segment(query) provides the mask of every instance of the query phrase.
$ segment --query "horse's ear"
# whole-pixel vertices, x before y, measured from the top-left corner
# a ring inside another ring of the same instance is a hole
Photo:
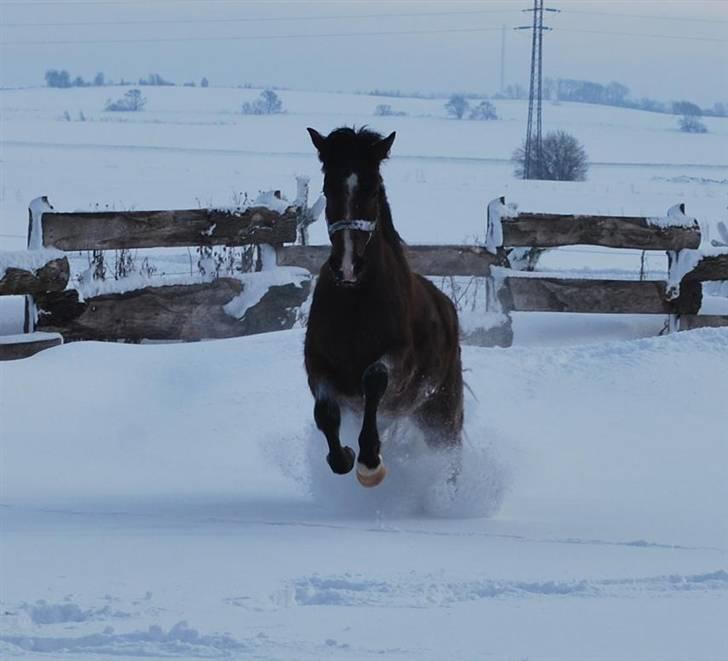
[[[388,158],[390,150],[396,136],[396,132],[392,132],[389,136],[380,140],[372,145],[372,153],[376,160],[380,161]]]
[[[327,139],[314,129],[309,127],[307,130],[314,145],[320,154],[323,152],[325,145],[325,140]]]

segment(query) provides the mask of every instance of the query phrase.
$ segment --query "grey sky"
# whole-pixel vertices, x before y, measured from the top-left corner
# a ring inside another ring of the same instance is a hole
[[[530,33],[511,30],[530,21],[520,10],[531,5],[531,0],[427,1],[332,1],[328,2],[212,0],[77,0],[0,0],[1,55],[0,82],[6,86],[40,85],[46,68],[65,68],[88,79],[101,70],[111,77],[133,79],[155,71],[178,82],[208,77],[215,84],[237,85],[246,82],[310,89],[347,90],[391,89],[434,91],[497,91],[500,77],[501,26],[506,25],[506,82],[527,83]],[[555,0],[547,5],[563,11],[547,17],[554,30],[545,36],[545,75],[552,77],[585,78],[603,82],[617,80],[630,86],[634,96],[651,96],[663,99],[690,98],[704,104],[728,100],[728,0]]]

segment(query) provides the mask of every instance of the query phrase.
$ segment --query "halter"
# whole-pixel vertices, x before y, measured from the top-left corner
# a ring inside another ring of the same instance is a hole
[[[358,219],[354,220],[346,220],[338,221],[330,225],[328,228],[329,235],[332,236],[337,232],[343,230],[350,229],[368,232],[371,236],[375,230],[376,226],[376,221],[370,221]]]

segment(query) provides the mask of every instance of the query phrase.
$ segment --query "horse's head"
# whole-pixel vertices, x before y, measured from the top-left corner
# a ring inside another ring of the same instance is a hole
[[[326,199],[326,216],[332,249],[328,263],[337,284],[344,286],[357,286],[365,276],[368,246],[377,233],[377,223],[383,186],[379,170],[380,163],[387,158],[395,136],[394,132],[384,139],[380,134],[364,129],[338,128],[325,137],[310,127],[308,131],[323,165],[324,181],[323,189]]]

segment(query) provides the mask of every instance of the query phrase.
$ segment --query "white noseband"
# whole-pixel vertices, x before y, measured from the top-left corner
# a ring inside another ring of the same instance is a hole
[[[363,231],[373,233],[376,227],[376,221],[359,220],[346,220],[338,221],[328,226],[328,231],[330,236],[341,230],[348,230],[346,229]]]

